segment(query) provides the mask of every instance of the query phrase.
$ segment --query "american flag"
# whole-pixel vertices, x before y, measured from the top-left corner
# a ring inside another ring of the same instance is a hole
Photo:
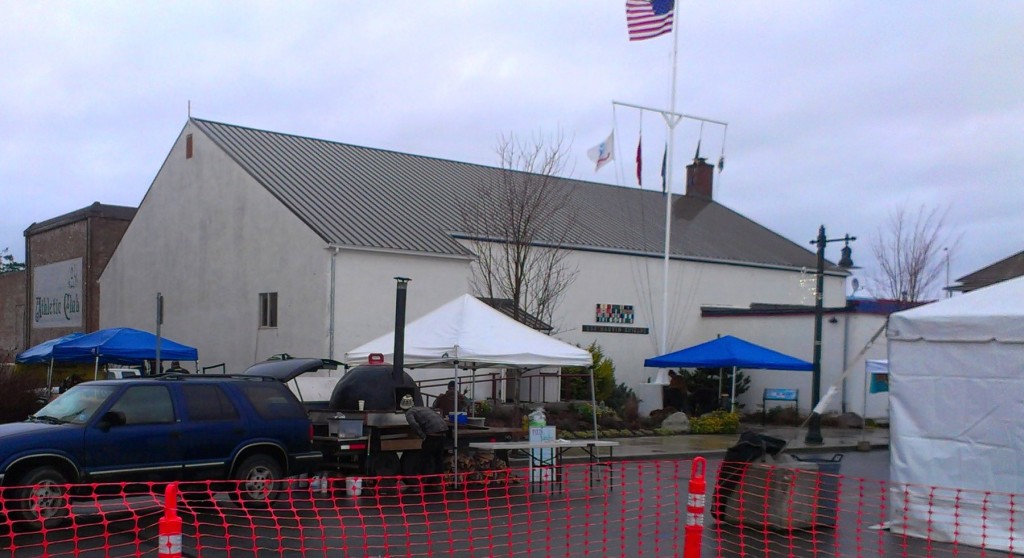
[[[629,37],[631,41],[650,39],[672,32],[674,0],[626,0],[626,15]]]

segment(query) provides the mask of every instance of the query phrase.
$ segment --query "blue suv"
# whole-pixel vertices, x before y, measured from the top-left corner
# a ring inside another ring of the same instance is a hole
[[[242,480],[232,495],[242,504],[265,504],[280,495],[277,482],[284,477],[313,472],[323,457],[312,448],[312,426],[306,410],[287,387],[274,379],[247,376],[168,375],[156,377],[79,383],[21,423],[0,424],[0,504],[12,520],[30,528],[49,528],[63,523],[69,515],[67,484],[191,480]]]

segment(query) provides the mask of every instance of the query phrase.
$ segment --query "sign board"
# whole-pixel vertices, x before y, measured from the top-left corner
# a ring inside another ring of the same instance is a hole
[[[553,480],[554,472],[554,467],[558,465],[555,460],[555,450],[552,448],[536,448],[531,450],[530,469],[530,479],[532,483],[538,483],[549,482]],[[529,432],[529,440],[532,442],[551,442],[555,440],[556,434],[556,427],[552,426],[546,426],[542,427],[530,427]]]
[[[768,388],[764,390],[764,400],[783,401],[798,401],[798,389],[776,388]]]
[[[799,390],[788,388],[766,388],[763,393],[762,404],[762,426],[766,423],[768,409],[767,406],[767,401],[780,401],[793,402],[795,406],[798,406],[798,398]]]
[[[32,328],[76,328],[82,326],[82,258],[76,258],[34,268],[33,273]]]

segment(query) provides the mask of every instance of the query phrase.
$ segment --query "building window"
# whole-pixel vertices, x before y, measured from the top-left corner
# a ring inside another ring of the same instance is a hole
[[[260,293],[260,327],[277,328],[278,304],[278,293],[274,292],[272,293]]]
[[[187,134],[186,139],[186,159],[191,159],[193,156],[193,138],[192,134]]]

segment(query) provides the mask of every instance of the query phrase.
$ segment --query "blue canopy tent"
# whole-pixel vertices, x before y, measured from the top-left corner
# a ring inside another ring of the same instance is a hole
[[[75,332],[70,334],[43,342],[20,353],[16,357],[15,362],[19,364],[35,364],[48,363],[47,378],[47,397],[52,396],[53,357],[53,347],[57,344],[75,339],[83,336],[84,334],[79,332]]]
[[[159,338],[151,333],[130,328],[114,328],[101,330],[53,346],[53,357],[55,361],[74,362],[95,362],[94,380],[98,373],[99,363],[137,363],[147,360],[156,360],[158,351],[161,360],[173,360],[198,361],[198,353],[196,349],[165,338]]]
[[[75,339],[84,335],[83,333],[76,332],[64,336],[46,341],[28,349],[20,353],[16,356],[15,362],[19,364],[37,364],[51,362],[53,357],[53,347],[57,344]]]
[[[653,368],[686,367],[715,368],[733,367],[731,397],[733,409],[735,405],[735,368],[810,371],[814,368],[811,363],[732,336],[724,336],[689,348],[645,360],[643,366]]]

